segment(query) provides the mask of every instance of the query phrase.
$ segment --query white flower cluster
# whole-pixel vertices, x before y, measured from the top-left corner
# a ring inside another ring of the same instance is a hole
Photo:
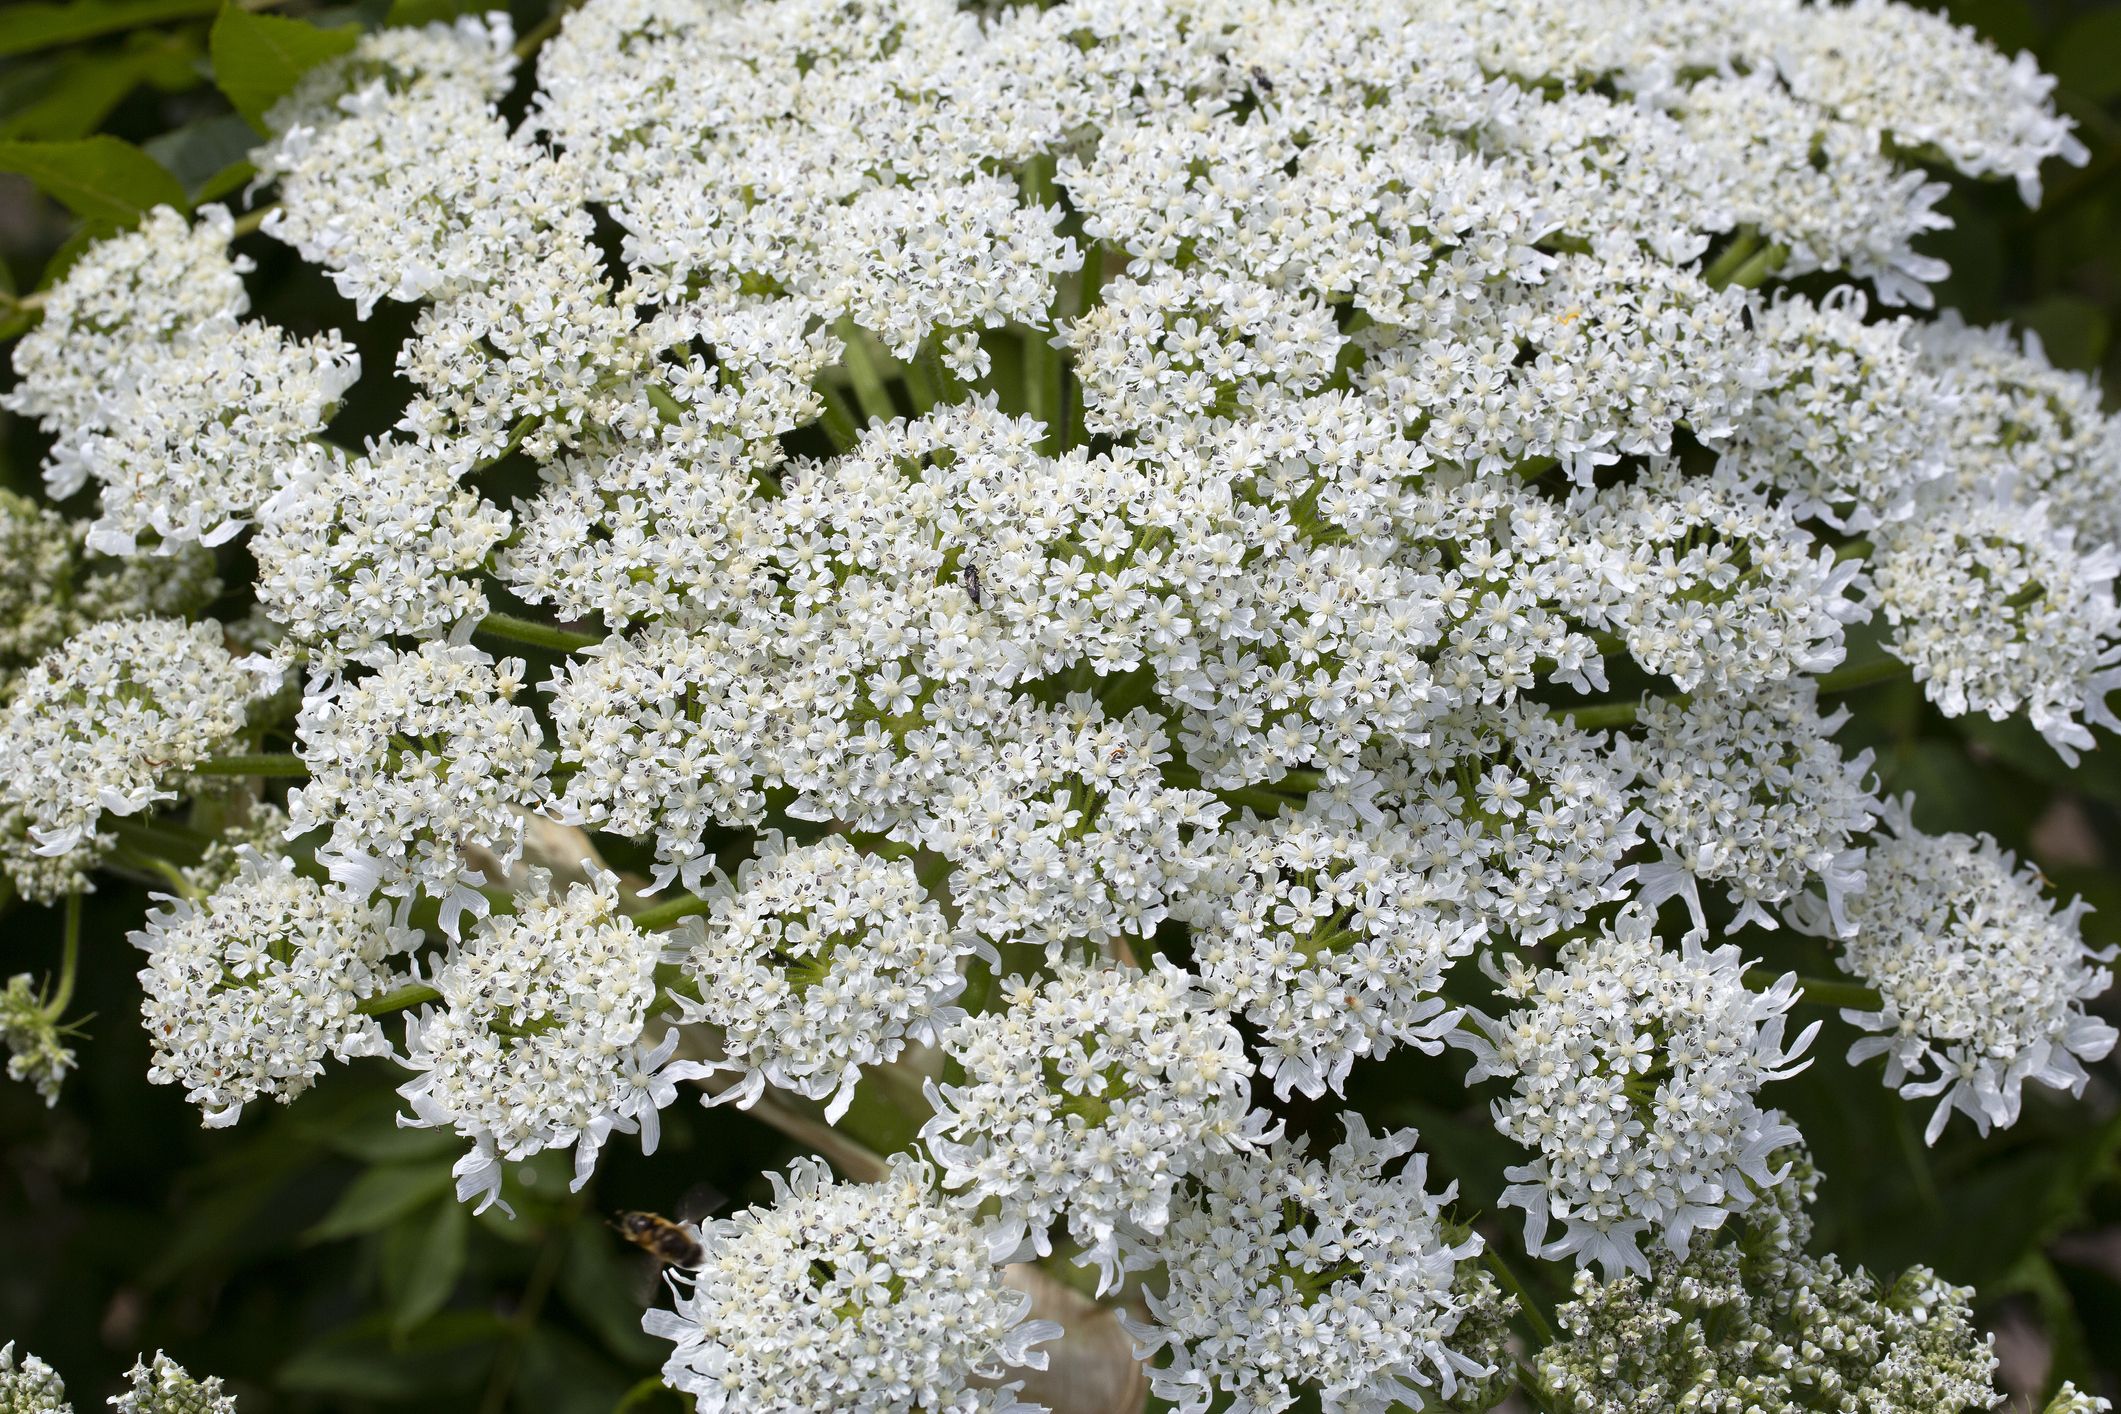
[[[270,492],[278,466],[325,425],[340,396],[360,375],[358,358],[335,334],[296,343],[271,325],[240,320],[249,305],[241,278],[251,264],[227,254],[234,223],[225,208],[209,206],[192,225],[167,207],[157,208],[139,230],[96,245],[53,290],[42,326],[23,338],[14,358],[19,383],[3,400],[8,409],[37,418],[57,439],[45,476],[53,495],[66,498],[93,479],[100,487],[102,514],[89,531],[89,547],[108,553],[131,554],[141,542],[215,544],[237,534]]]
[[[1494,1105],[1497,1131],[1540,1154],[1531,1164],[1509,1168],[1503,1202],[1526,1212],[1526,1246],[1538,1255],[1601,1264],[1609,1274],[1648,1270],[1640,1238],[1683,1256],[1701,1231],[1715,1228],[1786,1177],[1769,1159],[1799,1135],[1778,1111],[1761,1109],[1756,1098],[1764,1083],[1794,1075],[1819,1023],[1787,1042],[1786,1015],[1797,993],[1794,974],[1757,993],[1745,986],[1743,960],[1735,944],[1708,951],[1689,941],[1677,954],[1660,948],[1647,912],[1630,907],[1611,928],[1564,945],[1552,967],[1535,970],[1513,959],[1501,983],[1502,995],[1521,1004],[1498,1019],[1473,1012],[1474,1026],[1455,1039],[1476,1057],[1468,1080],[1509,1079],[1514,1091]],[[1546,1230],[1556,1221],[1565,1231],[1550,1243]]]
[[[459,1198],[477,1198],[480,1210],[499,1200],[504,1160],[519,1160],[546,1149],[574,1148],[576,1188],[587,1181],[601,1147],[612,1133],[641,1133],[643,1152],[654,1152],[660,1133],[660,1111],[675,1099],[677,1082],[702,1074],[697,1063],[671,1061],[679,1036],[670,1028],[652,1044],[647,1038],[665,942],[619,913],[615,878],[607,873],[558,893],[547,871],[533,869],[512,913],[482,918],[433,977],[440,1007],[426,1006],[407,1025],[405,1063],[418,1074],[400,1089],[413,1108],[408,1125],[452,1128],[475,1145],[455,1166]]]
[[[2081,940],[2082,900],[2058,910],[2042,895],[2040,878],[1985,836],[1929,835],[1914,828],[1904,799],[1886,809],[1885,830],[1869,850],[1866,889],[1852,900],[1837,962],[1880,994],[1878,1009],[1845,1008],[1842,1018],[1871,1033],[1850,1046],[1851,1063],[1886,1056],[1885,1082],[1910,1098],[1941,1096],[1926,1133],[1933,1144],[1956,1109],[1968,1115],[1982,1133],[2016,1123],[2027,1081],[2081,1095],[2089,1077],[2083,1065],[2106,1057],[2121,1033],[2084,1007],[2108,989],[2114,949],[2094,950]],[[1805,921],[1816,931],[1827,919],[1815,898]]]
[[[432,640],[413,652],[392,655],[370,676],[313,681],[297,722],[297,752],[310,772],[307,782],[288,793],[289,834],[324,828],[330,833],[317,852],[336,880],[360,894],[375,890],[402,899],[422,893],[446,901],[445,928],[453,934],[461,910],[483,911],[487,901],[475,891],[484,878],[467,864],[463,851],[476,846],[509,865],[521,851],[522,810],[537,808],[548,793],[544,775],[552,759],[530,707],[514,704],[523,673],[522,659],[499,659],[461,643]]]
[[[70,1404],[66,1401],[63,1382],[52,1367],[35,1355],[26,1352],[17,1360],[13,1343],[0,1345],[0,1414],[72,1414]]]
[[[1801,1414],[1818,1409],[1966,1414],[1997,1407],[1992,1380],[1998,1361],[1973,1319],[1969,1288],[1952,1286],[1921,1266],[1885,1283],[1859,1267],[1805,1253],[1812,1225],[1805,1209],[1818,1184],[1807,1158],[1799,1150],[1784,1156],[1794,1176],[1715,1243],[1686,1257],[1656,1253],[1646,1271],[1603,1282],[1579,1272],[1574,1297],[1555,1313],[1563,1337],[1538,1356],[1537,1369],[1555,1408],[1570,1414],[1665,1414],[1672,1410],[1760,1411],[1764,1414]],[[2105,1407],[2066,1388],[2049,1414]]]
[[[789,847],[769,833],[758,857],[741,865],[734,888],[716,898],[704,921],[691,925],[682,967],[700,996],[681,1000],[678,1018],[718,1028],[723,1054],[711,1073],[733,1072],[741,1079],[716,1098],[752,1104],[769,1083],[824,1102],[827,1122],[838,1122],[851,1102],[863,1067],[891,1062],[911,1043],[931,1043],[964,1012],[949,1004],[966,986],[960,962],[976,953],[998,966],[992,945],[951,924],[922,887],[910,861],[879,859],[832,835],[812,845]]]
[[[1409,1044],[1433,1054],[1459,1022],[1439,996],[1445,970],[1485,940],[1477,925],[1434,897],[1416,862],[1417,847],[1410,833],[1394,825],[1352,826],[1302,815],[1234,826],[1219,838],[1205,879],[1186,897],[1180,914],[1191,927],[1195,967],[1216,1009],[1241,1014],[1258,1030],[1258,1064],[1283,1099],[1296,1090],[1312,1098],[1341,1090],[1356,1060]]]
[[[1790,978],[1755,989],[1711,923],[1814,930],[1881,996],[1890,1082],[2010,1123],[2023,1080],[2079,1087],[2114,1035],[2085,1011],[2105,977],[2031,881],[1987,841],[1880,837],[1871,755],[1839,743],[1844,660],[1879,636],[1945,713],[2023,714],[2067,755],[2121,722],[2121,428],[2086,381],[2005,332],[1875,316],[1928,304],[1946,172],[2037,186],[2043,161],[2083,159],[2049,82],[1897,0],[586,0],[541,49],[525,118],[507,16],[364,34],[269,114],[275,238],[327,275],[363,320],[395,303],[395,422],[358,450],[330,422],[358,364],[336,334],[300,341],[250,319],[224,210],[164,211],[88,250],[48,295],[7,402],[53,435],[49,488],[98,486],[85,530],[21,498],[0,499],[0,858],[22,893],[50,901],[105,862],[184,881],[141,934],[157,1078],[183,1083],[212,1121],[295,1094],[329,1057],[390,1056],[412,1074],[409,1124],[450,1129],[462,1197],[498,1199],[505,1164],[572,1148],[579,1186],[613,1132],[653,1145],[679,1082],[812,1136],[902,1109],[892,1144],[916,1150],[872,1185],[834,1182],[803,1161],[775,1200],[705,1232],[707,1263],[651,1327],[677,1343],[666,1376],[705,1407],[1022,1410],[1012,1371],[1046,1335],[994,1265],[1057,1247],[1096,1268],[1101,1295],[1144,1272],[1151,1378],[1167,1398],[1266,1411],[1475,1400],[1508,1378],[1498,1294],[1405,1133],[1373,1140],[1357,1116],[1329,1156],[1303,1120],[1379,1072],[1441,1071],[1404,1055],[1472,1049],[1497,1125],[1536,1154],[1508,1173],[1528,1247],[1630,1275],[1581,1302],[1583,1330],[1700,1345],[1670,1277],[1781,1202],[1794,1128],[1760,1101],[1806,1050]],[[1988,1367],[1966,1353],[1962,1297],[1803,1267],[1739,1323],[1775,1339],[1793,1322],[1883,1371],[1902,1408],[1943,1409]],[[21,976],[0,999],[14,1069],[49,1090],[71,1061],[47,996]],[[1697,1396],[1645,1374],[1638,1404],[1599,1403],[1611,1378],[1565,1341],[1551,1388],[1587,1409],[1660,1407]],[[195,770],[261,775],[178,817]]]
[[[235,1124],[245,1104],[262,1096],[292,1101],[322,1073],[324,1059],[391,1053],[378,1020],[361,1012],[360,1003],[391,989],[400,955],[413,951],[418,935],[394,923],[387,908],[297,874],[292,861],[245,853],[236,875],[202,899],[174,898],[131,938],[149,957],[141,972],[142,1018],[154,1051],[149,1080],[183,1085],[210,1128]]]
[[[993,1205],[1007,1248],[1027,1244],[1042,1256],[1051,1252],[1050,1226],[1063,1215],[1085,1265],[1097,1265],[1101,1292],[1129,1265],[1141,1265],[1169,1221],[1179,1186],[1221,1158],[1271,1142],[1280,1126],[1249,1104],[1250,1063],[1237,1031],[1204,1001],[1192,980],[1161,957],[1146,972],[1111,963],[1063,963],[1043,985],[1017,976],[998,983],[1000,1010],[963,1019],[942,1037],[943,1050],[963,1069],[962,1083],[928,1084],[935,1112],[921,1136],[942,1167],[942,1182],[968,1210]]]
[[[431,638],[486,615],[487,600],[475,577],[509,529],[509,516],[466,487],[436,454],[415,444],[374,445],[357,461],[324,454],[295,464],[260,512],[260,529],[249,544],[259,570],[256,589],[260,609],[323,667],[336,668],[350,660],[379,666],[390,658],[393,637]]]
[[[267,664],[230,655],[217,624],[142,617],[94,623],[45,655],[15,681],[0,720],[0,855],[17,890],[46,901],[84,886],[87,872],[113,844],[103,815],[133,816],[176,797],[190,769],[238,737],[251,702],[277,684],[279,674]]]
[[[652,1311],[644,1322],[649,1333],[676,1343],[663,1368],[667,1383],[694,1396],[702,1414],[757,1410],[804,1414],[817,1410],[859,1408],[893,1414],[1041,1414],[1042,1408],[1017,1399],[1022,1382],[1007,1379],[1013,1369],[1045,1369],[1048,1356],[1034,1347],[1063,1333],[1052,1321],[1027,1320],[1032,1298],[1003,1284],[995,1259],[1007,1249],[967,1217],[936,1201],[927,1167],[902,1156],[874,1183],[839,1183],[817,1160],[797,1159],[786,1174],[770,1173],[774,1202],[703,1227],[701,1267],[678,1276],[674,1311]]]
[[[158,1350],[151,1364],[141,1358],[127,1374],[131,1389],[107,1401],[116,1414],[236,1414],[236,1399],[222,1392],[222,1382],[219,1377],[194,1378],[181,1366]]]
[[[1494,1372],[1451,1345],[1469,1306],[1457,1268],[1480,1252],[1479,1237],[1449,1234],[1440,1213],[1455,1187],[1430,1193],[1412,1129],[1372,1138],[1357,1113],[1342,1115],[1346,1134],[1322,1163],[1287,1141],[1212,1164],[1194,1180],[1166,1235],[1167,1286],[1148,1298],[1148,1321],[1122,1317],[1146,1354],[1168,1345],[1172,1357],[1150,1371],[1154,1392],[1186,1414],[1202,1414],[1212,1406],[1259,1414],[1293,1408],[1301,1390],[1314,1390],[1326,1409],[1356,1411],[1425,1407],[1430,1393],[1452,1400],[1461,1381]],[[1385,1169],[1403,1157],[1408,1161],[1391,1175]]]

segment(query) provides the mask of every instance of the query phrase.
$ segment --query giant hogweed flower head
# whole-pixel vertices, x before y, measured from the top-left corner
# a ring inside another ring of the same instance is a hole
[[[1830,1256],[1807,1254],[1812,1222],[1806,1210],[1819,1180],[1801,1149],[1779,1156],[1793,1176],[1713,1240],[1687,1255],[1652,1253],[1647,1270],[1602,1280],[1580,1271],[1572,1298],[1555,1312],[1563,1336],[1535,1359],[1538,1372],[1557,1408],[1572,1414],[1659,1414],[1671,1410],[1771,1410],[1787,1414],[1809,1409],[1973,1411],[1994,1408],[1995,1355],[1973,1318],[1970,1289],[1951,1285],[1919,1266],[1888,1282]]]
[[[155,1052],[149,1080],[183,1085],[210,1128],[234,1124],[248,1101],[268,1096],[291,1102],[321,1074],[324,1060],[391,1053],[378,1020],[360,1013],[358,1004],[391,988],[402,956],[412,951],[418,936],[395,922],[386,906],[297,874],[289,858],[270,859],[245,849],[234,876],[200,900],[172,899],[131,938],[149,957],[139,976],[144,993],[142,1018]]]
[[[245,725],[248,706],[278,683],[279,672],[260,660],[232,656],[217,625],[140,617],[92,624],[50,652],[17,679],[0,720],[0,855],[15,886],[31,898],[50,899],[79,888],[112,841],[102,823],[105,814],[130,817],[177,796],[188,770],[232,741]]]
[[[771,833],[762,840],[759,856],[741,865],[734,886],[719,894],[707,915],[687,929],[682,967],[700,993],[681,1002],[678,1019],[716,1027],[724,1056],[708,1069],[739,1078],[716,1099],[755,1102],[769,1083],[824,1102],[827,1121],[837,1123],[850,1103],[864,1066],[893,1062],[909,1043],[931,1043],[965,1013],[950,1003],[965,989],[962,960],[977,955],[998,966],[993,946],[951,923],[922,887],[910,860],[876,858],[833,835],[809,846],[792,846]]]
[[[131,1388],[108,1401],[111,1408],[121,1414],[238,1414],[234,1397],[223,1393],[221,1379],[212,1375],[199,1380],[158,1350],[151,1363],[142,1357],[127,1374]]]
[[[1053,1250],[1049,1228],[1063,1217],[1085,1265],[1096,1264],[1102,1291],[1129,1265],[1142,1266],[1169,1220],[1178,1186],[1217,1157],[1258,1147],[1277,1135],[1280,1124],[1249,1105],[1251,1065],[1235,1027],[1209,1005],[1188,975],[1161,957],[1146,971],[1110,962],[1063,961],[1043,984],[1018,976],[999,982],[1000,1010],[963,1019],[943,1035],[941,1048],[963,1069],[962,1083],[928,1083],[934,1112],[921,1135],[940,1165],[942,1184],[968,1209],[997,1204],[997,1230],[1044,1256]]]
[[[883,1176],[868,1184],[837,1181],[817,1159],[797,1159],[785,1174],[772,1172],[773,1202],[701,1228],[702,1266],[674,1277],[675,1309],[650,1311],[643,1323],[649,1333],[676,1343],[664,1366],[665,1382],[696,1397],[700,1410],[806,1411],[850,1407],[915,1414],[1034,1414],[1042,1407],[1023,1403],[1012,1370],[1045,1368],[1047,1356],[1035,1347],[1062,1334],[1052,1321],[1027,1320],[1032,1298],[1005,1285],[997,1264],[1011,1246],[933,1195],[933,1174],[918,1160],[898,1155]]]
[[[2039,876],[1986,836],[1928,835],[1913,827],[1907,798],[1887,806],[1884,832],[1870,849],[1867,887],[1850,902],[1837,963],[1881,993],[1878,1009],[1844,1008],[1842,1018],[1870,1033],[1849,1048],[1851,1063],[1886,1056],[1885,1082],[1910,1098],[1940,1096],[1926,1134],[1933,1144],[1955,1110],[1967,1114],[1982,1133],[2016,1123],[2027,1081],[2080,1095],[2089,1078],[2084,1064],[2104,1058],[2116,1045],[2116,1028],[2086,1011],[2085,1002],[2105,992],[2113,949],[2093,950],[2081,937],[2082,900],[2057,910],[2041,893]],[[1803,920],[1816,932],[1827,919],[1818,899],[1811,899]]]
[[[25,1352],[17,1358],[13,1341],[0,1347],[0,1414],[72,1414],[72,1406],[66,1401],[63,1382],[53,1368],[37,1356]]]
[[[1306,1156],[1289,1140],[1213,1162],[1190,1181],[1158,1247],[1166,1273],[1163,1289],[1147,1296],[1148,1319],[1121,1316],[1145,1356],[1167,1347],[1171,1357],[1150,1370],[1153,1390],[1187,1414],[1202,1414],[1221,1397],[1234,1397],[1233,1409],[1265,1414],[1294,1407],[1302,1391],[1315,1391],[1325,1408],[1351,1411],[1426,1406],[1429,1395],[1452,1400],[1463,1380],[1479,1381],[1494,1368],[1457,1338],[1460,1324],[1497,1294],[1468,1268],[1482,1239],[1450,1232],[1441,1211],[1456,1185],[1431,1193],[1412,1129],[1374,1137],[1352,1111],[1341,1116],[1346,1134],[1324,1160]]]
[[[615,875],[603,874],[559,892],[542,869],[529,871],[514,912],[481,918],[432,979],[441,1003],[424,1008],[408,1025],[404,1060],[417,1075],[400,1089],[412,1108],[407,1124],[453,1129],[475,1145],[456,1165],[459,1196],[485,1207],[499,1199],[505,1161],[520,1161],[546,1149],[573,1148],[577,1189],[588,1180],[600,1149],[612,1133],[640,1133],[644,1152],[654,1152],[660,1134],[660,1111],[674,1101],[678,1082],[703,1073],[699,1063],[671,1060],[678,1038],[674,1027],[651,1039],[649,1010],[657,995],[655,969],[664,959],[666,943],[619,914]]]
[[[1787,1176],[1770,1159],[1798,1134],[1778,1111],[1762,1109],[1756,1099],[1765,1083],[1795,1074],[1819,1023],[1787,1041],[1785,1015],[1795,1000],[1796,978],[1787,975],[1765,992],[1749,991],[1741,978],[1746,965],[1735,944],[1708,951],[1690,940],[1675,954],[1659,947],[1649,913],[1637,905],[1595,936],[1564,944],[1554,966],[1537,970],[1513,957],[1502,977],[1502,994],[1521,1005],[1498,1019],[1472,1012],[1472,1025],[1454,1038],[1476,1058],[1469,1079],[1504,1078],[1514,1089],[1493,1107],[1499,1132],[1539,1152],[1533,1163],[1509,1168],[1503,1202],[1526,1212],[1526,1246],[1540,1255],[1600,1264],[1610,1274],[1647,1268],[1641,1238],[1678,1255]],[[1565,1230],[1550,1242],[1546,1233],[1555,1222]]]

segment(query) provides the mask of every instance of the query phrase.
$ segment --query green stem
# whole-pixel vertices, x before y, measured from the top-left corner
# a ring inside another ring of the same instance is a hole
[[[567,14],[580,0],[558,0],[550,12],[536,25],[522,35],[514,47],[513,53],[518,60],[528,60],[549,39],[558,32]]]
[[[383,994],[366,998],[353,1009],[360,1015],[382,1015],[402,1011],[442,1000],[439,991],[427,984],[413,983]]]
[[[474,629],[475,635],[561,652],[570,652],[594,646],[603,640],[600,636],[580,633],[535,621],[501,613],[488,613]]]
[[[1775,244],[1762,249],[1745,262],[1728,282],[1731,286],[1749,289],[1757,287],[1781,269],[1788,259],[1789,252],[1786,246]]]
[[[924,416],[944,399],[942,386],[938,381],[939,366],[933,362],[930,345],[924,344],[912,359],[901,364],[903,380],[917,416]]]
[[[1887,682],[1907,679],[1912,675],[1909,665],[1896,658],[1886,656],[1858,664],[1846,665],[1816,679],[1817,692],[1822,696],[1852,691]]]
[[[899,415],[889,393],[885,375],[879,361],[880,351],[873,344],[868,334],[850,319],[842,319],[836,329],[845,347],[845,364],[861,413],[867,421],[893,421]]]
[[[288,753],[249,753],[210,758],[195,764],[191,769],[191,774],[209,776],[276,777],[306,778],[310,774],[307,766],[298,756]]]
[[[1528,1289],[1511,1268],[1493,1242],[1484,1242],[1481,1255],[1483,1262],[1508,1293],[1517,1299],[1521,1316],[1541,1346],[1552,1345],[1556,1338],[1553,1326]]]
[[[852,448],[860,436],[853,408],[839,390],[821,381],[816,388],[825,407],[819,423],[837,450],[843,452]]]
[[[644,909],[630,916],[635,925],[644,930],[653,931],[667,928],[687,917],[706,912],[711,906],[710,900],[688,894]]]
[[[56,990],[45,1008],[46,1015],[55,1021],[61,1018],[71,1002],[77,977],[79,948],[82,926],[83,895],[77,891],[65,897],[61,968]]]
[[[1876,990],[1852,981],[1803,977],[1799,977],[1797,983],[1800,993],[1798,1001],[1817,1006],[1876,1011],[1882,1004],[1882,998]]]
[[[1565,717],[1576,727],[1586,730],[1599,730],[1632,726],[1639,720],[1640,702],[1603,702],[1578,705],[1565,705],[1550,709],[1550,715]]]
[[[1731,243],[1704,273],[1704,280],[1713,287],[1720,289],[1726,287],[1737,273],[1758,251],[1761,239],[1757,230],[1749,225],[1739,228]]]

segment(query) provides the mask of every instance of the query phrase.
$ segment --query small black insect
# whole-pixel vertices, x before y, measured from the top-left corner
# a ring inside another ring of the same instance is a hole
[[[983,607],[983,588],[981,578],[975,566],[967,565],[964,569],[962,577],[966,594],[975,608]]]
[[[1262,68],[1253,65],[1248,72],[1255,87],[1263,94],[1272,94],[1274,90],[1274,84]]]

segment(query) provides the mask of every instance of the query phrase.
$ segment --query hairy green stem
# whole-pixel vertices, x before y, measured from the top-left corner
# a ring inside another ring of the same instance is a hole
[[[880,350],[873,345],[869,335],[850,319],[842,319],[836,329],[845,347],[844,366],[849,376],[857,403],[865,420],[891,422],[899,415],[890,395],[885,374],[879,360]]]
[[[1713,287],[1721,289],[1730,284],[1737,273],[1757,253],[1762,239],[1757,230],[1749,225],[1739,228],[1728,247],[1704,272],[1703,279]]]
[[[644,909],[631,915],[633,923],[641,929],[652,931],[666,928],[687,917],[706,912],[711,906],[710,900],[688,894]]]
[[[1550,715],[1564,717],[1577,727],[1584,730],[1600,730],[1632,726],[1638,721],[1641,703],[1621,701],[1558,706],[1550,709]]]

